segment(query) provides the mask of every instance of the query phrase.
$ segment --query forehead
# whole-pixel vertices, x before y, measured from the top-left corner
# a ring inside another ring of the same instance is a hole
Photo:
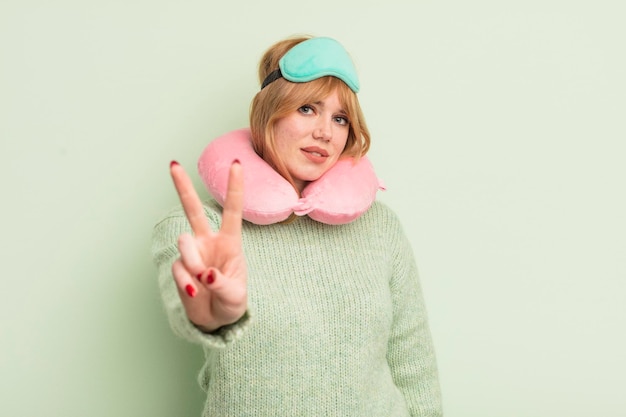
[[[329,110],[334,112],[337,111],[345,112],[345,104],[341,102],[337,91],[333,91],[327,96],[319,100],[314,101],[313,103],[323,109]]]
[[[300,93],[302,104],[311,103],[322,103],[337,104],[343,111],[348,112],[350,111],[350,95],[353,94],[349,87],[340,80],[333,77],[326,77],[325,81],[321,79],[300,85]]]

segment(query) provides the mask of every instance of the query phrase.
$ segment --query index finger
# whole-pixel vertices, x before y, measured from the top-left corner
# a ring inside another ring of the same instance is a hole
[[[222,226],[220,231],[232,235],[240,235],[242,224],[244,182],[242,168],[240,162],[237,160],[233,162],[230,168],[228,182],[228,187],[223,207]]]
[[[170,165],[170,172],[177,192],[187,218],[191,226],[192,230],[196,236],[207,236],[211,234],[211,228],[205,215],[202,203],[196,192],[191,180],[183,168],[175,160]]]

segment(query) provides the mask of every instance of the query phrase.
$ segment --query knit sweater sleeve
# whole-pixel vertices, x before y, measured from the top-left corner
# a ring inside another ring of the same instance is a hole
[[[152,242],[152,253],[153,259],[158,269],[158,282],[162,299],[172,330],[179,336],[192,342],[197,343],[209,348],[222,348],[242,335],[251,321],[251,314],[247,312],[235,323],[225,326],[210,334],[204,333],[194,326],[188,318],[180,298],[177,287],[172,274],[172,265],[179,256],[177,245],[178,237],[184,233],[191,233],[191,229],[182,209],[178,208],[173,210],[157,223],[153,229]],[[204,209],[213,229],[218,228],[221,221],[219,215],[214,208],[205,205]]]
[[[395,384],[403,394],[412,417],[438,417],[442,416],[441,398],[435,354],[427,320],[427,316],[416,264],[411,246],[396,217],[391,215],[388,235],[391,240],[390,245],[393,249],[393,275],[390,283],[393,300],[393,326],[390,336],[387,357]]]

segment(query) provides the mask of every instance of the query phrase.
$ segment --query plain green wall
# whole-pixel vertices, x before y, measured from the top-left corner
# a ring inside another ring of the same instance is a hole
[[[389,190],[379,196],[400,214],[418,257],[439,362],[447,417],[623,417],[625,412],[626,360],[626,310],[623,300],[626,289],[625,106],[624,7],[619,1],[442,2],[424,1],[213,2],[203,1],[6,1],[0,4],[0,87],[2,294],[0,306],[0,416],[122,417],[199,416],[203,398],[194,378],[203,359],[200,350],[172,336],[162,312],[149,250],[151,227],[177,200],[166,169],[173,158],[192,170],[201,149],[212,137],[247,124],[248,105],[257,88],[255,64],[265,48],[282,37],[302,32],[336,37],[353,53],[361,78],[361,99],[373,136],[371,158]]]

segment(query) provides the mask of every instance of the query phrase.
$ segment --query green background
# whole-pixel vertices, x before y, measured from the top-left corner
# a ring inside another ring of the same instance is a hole
[[[447,417],[623,417],[626,409],[626,306],[626,227],[625,26],[626,7],[619,1],[347,1],[287,2],[131,1],[8,1],[0,3],[0,120],[1,190],[0,415],[10,417],[199,416],[203,398],[194,378],[203,360],[199,349],[174,337],[161,308],[150,252],[151,227],[177,200],[167,172],[170,159],[177,159],[193,173],[198,189],[203,191],[194,168],[199,151],[216,135],[247,125],[248,104],[257,90],[256,65],[263,51],[275,40],[298,33],[337,37],[353,55],[362,83],[360,98],[374,139],[370,157],[389,190],[378,195],[399,213],[418,257],[438,358]]]

